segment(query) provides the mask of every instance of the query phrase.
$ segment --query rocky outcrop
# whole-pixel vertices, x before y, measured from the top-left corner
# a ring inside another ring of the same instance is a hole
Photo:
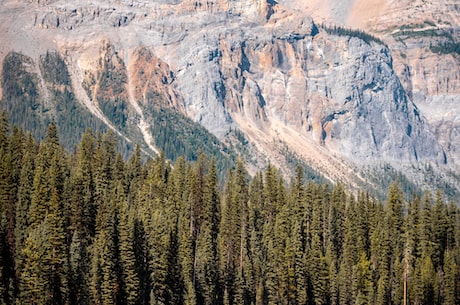
[[[336,24],[348,27],[360,28],[374,34],[385,41],[392,53],[393,59],[393,67],[410,99],[416,104],[420,112],[427,120],[439,141],[454,164],[459,165],[460,138],[457,132],[460,128],[459,118],[460,108],[460,55],[453,48],[460,43],[460,6],[455,0],[441,1],[420,0],[414,1],[365,0],[349,1],[328,0],[321,2],[322,9],[318,9],[320,1],[290,1],[285,3],[297,8],[301,7],[305,12],[328,24]],[[340,6],[345,6],[340,12],[333,9]]]
[[[389,161],[415,162],[419,160],[435,161],[441,164],[446,162],[443,150],[426,124],[418,109],[408,98],[392,68],[392,61],[389,51],[385,46],[376,44],[370,45],[355,37],[336,37],[319,31],[311,19],[301,19],[281,8],[275,7],[274,13],[266,24],[253,28],[250,33],[236,30],[230,32],[227,28],[215,30],[203,39],[195,42],[192,46],[207,45],[211,51],[192,55],[196,60],[181,72],[178,81],[184,85],[182,92],[187,90],[189,75],[200,75],[201,83],[190,88],[190,94],[202,93],[200,97],[193,97],[192,100],[206,100],[202,108],[194,110],[205,126],[211,130],[216,130],[212,123],[208,124],[206,118],[220,112],[218,105],[225,104],[224,110],[232,119],[236,114],[254,122],[251,126],[259,128],[263,134],[273,119],[296,130],[305,137],[311,137],[317,144],[355,161],[382,159]]]
[[[445,130],[433,128],[413,101],[418,85],[412,76],[415,71],[410,64],[403,72],[395,68],[391,49],[375,40],[368,40],[352,33],[340,36],[329,34],[310,17],[302,12],[274,2],[260,0],[216,1],[80,1],[72,3],[58,1],[44,5],[6,6],[5,13],[16,12],[18,19],[10,26],[6,25],[5,39],[9,40],[20,28],[21,22],[29,25],[28,34],[13,43],[10,48],[21,46],[21,39],[41,37],[30,42],[34,48],[21,50],[33,58],[43,49],[57,49],[65,57],[78,98],[92,112],[104,117],[128,137],[138,134],[152,147],[148,132],[155,122],[148,121],[149,115],[145,112],[153,105],[176,109],[207,128],[223,141],[227,141],[231,130],[240,129],[256,149],[275,165],[285,167],[284,152],[289,151],[333,179],[349,181],[361,178],[354,171],[358,165],[388,162],[399,168],[420,162],[448,166],[457,160],[446,155],[442,145],[453,137],[440,140],[439,135]],[[0,59],[10,50],[3,45],[0,49]],[[114,115],[114,108],[121,110]]]

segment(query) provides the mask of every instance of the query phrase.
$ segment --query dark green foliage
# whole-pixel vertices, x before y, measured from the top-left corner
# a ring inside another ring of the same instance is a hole
[[[330,27],[323,24],[321,28],[325,30],[328,34],[340,36],[344,36],[355,37],[362,40],[369,45],[372,41],[373,42],[384,45],[386,44],[383,41],[376,37],[361,30],[352,29],[348,29],[340,26],[336,26]]]
[[[56,106],[57,112],[56,123],[59,127],[60,137],[63,138],[62,144],[67,148],[73,147],[79,143],[80,139],[78,136],[85,132],[85,130],[89,128],[103,132],[107,130],[107,128],[101,121],[88,111],[84,109],[73,93],[70,88],[65,88],[63,91],[54,91],[54,101],[59,104]]]
[[[86,243],[88,242],[77,232],[74,232],[69,248],[69,300],[71,304],[76,304],[81,305],[89,303],[89,267],[90,261]]]
[[[38,139],[44,139],[49,122],[54,121],[58,126],[61,143],[69,150],[79,143],[81,134],[88,128],[104,132],[107,128],[102,122],[83,107],[74,94],[67,66],[58,51],[49,51],[41,57],[39,63],[40,73],[44,81],[46,88],[40,88],[39,75],[35,73],[35,64],[31,58],[18,53],[12,52],[8,54],[3,62],[2,79],[3,99],[0,103],[0,107],[6,111],[12,123],[32,132],[34,137]],[[47,90],[48,95],[44,94],[43,90]],[[49,101],[44,102],[45,96]]]
[[[162,108],[151,106],[146,112],[152,115],[151,119],[154,123],[151,129],[152,134],[154,138],[156,146],[163,150],[167,159],[176,160],[180,156],[185,156],[186,160],[191,161],[197,160],[200,152],[204,153],[215,158],[217,168],[222,172],[226,172],[227,169],[231,168],[233,162],[232,158],[235,154],[227,147],[223,144],[213,135],[203,127],[180,113],[168,108]]]
[[[383,164],[379,166],[370,167],[363,173],[366,179],[366,183],[369,185],[363,185],[363,189],[368,190],[366,191],[374,192],[379,199],[384,200],[387,194],[386,193],[390,186],[392,182],[397,181],[406,197],[409,197],[415,194],[420,196],[423,192],[421,188],[409,180],[404,173],[396,169],[389,164]]]
[[[3,62],[2,73],[2,77],[3,99],[0,105],[2,109],[6,111],[11,122],[27,130],[32,131],[35,138],[43,138],[46,130],[46,123],[43,122],[43,110],[41,106],[41,99],[39,95],[38,82],[38,77],[35,73],[31,72],[33,63],[30,58],[18,53],[12,52],[5,57]]]
[[[42,71],[44,80],[49,83],[57,85],[71,86],[71,80],[65,63],[57,51],[48,51],[45,55],[40,57],[40,70]]]
[[[450,42],[446,42],[446,43],[438,45],[430,46],[430,50],[435,53],[446,54],[455,54],[460,55],[460,43]]]
[[[99,98],[99,105],[102,111],[110,120],[114,125],[119,127],[122,129],[126,128],[126,125],[128,117],[128,112],[127,108],[126,103],[123,99],[113,98]]]
[[[54,115],[48,115],[49,119],[54,119],[59,129],[59,133],[62,140],[61,142],[66,148],[71,149],[80,142],[80,135],[84,133],[88,127],[94,130],[105,131],[106,127],[102,122],[84,108],[76,98],[73,90],[67,66],[60,54],[56,51],[48,51],[46,54],[40,57],[40,68],[41,74],[46,83],[46,86],[56,111]]]
[[[95,135],[87,130],[73,154],[69,155],[61,146],[55,124],[50,124],[44,141],[36,143],[16,128],[10,129],[6,116],[2,116],[0,134],[1,197],[0,238],[0,304],[157,304],[218,305],[382,304],[427,304],[459,304],[460,211],[457,205],[444,203],[440,192],[419,197],[416,193],[409,202],[405,200],[400,184],[391,183],[385,203],[375,201],[370,194],[350,194],[340,185],[305,183],[305,176],[300,165],[289,186],[278,170],[271,165],[251,179],[240,159],[229,173],[224,188],[220,191],[216,160],[200,153],[192,163],[180,156],[172,167],[162,154],[153,160],[141,161],[139,146],[126,162],[117,151],[117,141],[113,133]]]
[[[418,30],[414,30],[409,27],[405,26],[401,26],[399,31],[396,32],[392,35],[394,36],[412,38],[428,37],[430,38],[437,37],[450,40],[450,41],[454,40],[450,32],[449,34],[449,30],[442,29],[430,29]]]
[[[300,167],[303,173],[304,179],[307,181],[311,181],[320,184],[326,184],[330,182],[327,178],[323,176],[320,172],[314,169],[310,166],[297,155],[293,152],[289,150],[287,146],[282,147],[282,154],[285,158],[288,165],[293,173],[295,168]]]

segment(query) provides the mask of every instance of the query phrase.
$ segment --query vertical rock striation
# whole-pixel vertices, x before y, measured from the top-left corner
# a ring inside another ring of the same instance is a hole
[[[117,128],[119,132],[134,141],[142,140],[155,152],[149,132],[155,125],[147,111],[153,107],[166,107],[182,113],[205,127],[223,141],[229,141],[230,130],[240,129],[251,143],[255,156],[261,153],[276,166],[286,167],[286,152],[292,153],[333,179],[348,181],[361,178],[352,171],[366,164],[389,163],[398,168],[415,164],[431,163],[441,167],[458,165],[459,160],[446,156],[445,147],[454,137],[445,137],[444,127],[433,129],[414,102],[421,89],[418,75],[427,71],[412,63],[401,70],[400,54],[396,55],[399,65],[394,66],[392,49],[370,36],[357,32],[333,33],[317,25],[306,13],[274,2],[262,0],[211,1],[171,0],[147,1],[83,1],[74,2],[60,1],[27,5],[8,0],[0,11],[0,16],[13,16],[0,25],[5,30],[2,39],[13,43],[0,45],[0,61],[10,52],[16,50],[36,59],[46,50],[58,50],[67,63],[76,96],[88,110]],[[448,78],[426,87],[428,91],[441,90],[439,94],[457,90],[457,79]],[[433,73],[446,70],[442,62]]]

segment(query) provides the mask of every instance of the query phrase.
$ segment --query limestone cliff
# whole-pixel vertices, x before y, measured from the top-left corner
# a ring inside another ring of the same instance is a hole
[[[310,14],[319,22],[329,24],[335,24],[353,28],[360,28],[374,34],[387,44],[392,54],[394,69],[410,99],[416,104],[422,115],[426,118],[438,140],[443,146],[448,156],[458,166],[460,147],[460,52],[460,6],[456,0],[438,1],[428,0],[406,1],[376,0],[361,0],[339,1],[335,0],[319,1],[301,1],[293,0],[283,2],[292,7],[301,8],[305,13]]]
[[[202,125],[224,142],[232,143],[232,130],[240,130],[249,141],[249,153],[245,155],[252,168],[263,167],[268,161],[288,172],[286,152],[307,163],[331,179],[343,181],[356,188],[364,181],[360,174],[363,166],[387,163],[398,169],[417,168],[422,164],[431,164],[438,169],[455,169],[460,161],[450,153],[457,148],[454,137],[446,137],[444,127],[428,123],[424,111],[413,102],[421,90],[413,75],[420,71],[409,66],[401,70],[401,54],[396,55],[392,45],[384,45],[377,39],[364,39],[359,35],[338,35],[327,31],[304,12],[282,4],[263,0],[211,1],[172,0],[156,1],[63,1],[31,2],[25,1],[6,1],[0,10],[2,41],[9,42],[0,45],[0,61],[13,52],[22,53],[36,63],[50,49],[61,55],[68,69],[75,97],[83,107],[129,141],[143,141],[147,150],[157,152],[151,133],[156,123],[148,112],[154,107],[175,109]],[[436,90],[446,93],[457,88],[457,79],[448,78],[435,86],[426,86],[426,97]],[[37,81],[39,95],[43,102],[52,98],[46,86]],[[447,68],[445,62],[432,72],[436,74]],[[43,73],[36,71],[36,79],[40,79]]]

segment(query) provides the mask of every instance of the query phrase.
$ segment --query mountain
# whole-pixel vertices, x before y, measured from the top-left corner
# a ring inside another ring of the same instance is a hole
[[[303,11],[313,16],[317,22],[328,24],[337,24],[351,28],[359,28],[380,38],[386,43],[391,51],[393,60],[393,68],[400,80],[406,92],[427,120],[436,136],[454,163],[458,164],[460,144],[459,130],[460,96],[460,67],[459,63],[460,47],[459,41],[460,35],[460,6],[457,1],[387,1],[383,0],[363,1],[290,1],[291,6],[302,7]]]
[[[317,2],[248,0],[226,1],[48,1],[7,1],[0,8],[1,35],[0,58],[2,67],[1,108],[6,109],[13,123],[35,131],[37,137],[43,137],[48,122],[55,120],[68,149],[79,142],[80,131],[89,127],[96,130],[112,130],[118,134],[127,152],[138,142],[146,154],[155,154],[161,149],[172,159],[183,153],[189,159],[196,159],[199,149],[219,157],[221,167],[230,166],[236,155],[243,156],[252,172],[271,164],[289,174],[298,162],[332,181],[341,181],[353,189],[385,189],[391,179],[397,178],[418,189],[442,188],[448,196],[458,196],[460,160],[458,156],[460,141],[458,114],[460,85],[459,74],[459,8],[455,1],[438,4],[428,1],[412,2],[404,1],[395,6],[389,1],[327,1]],[[383,173],[388,182],[376,179]]]

